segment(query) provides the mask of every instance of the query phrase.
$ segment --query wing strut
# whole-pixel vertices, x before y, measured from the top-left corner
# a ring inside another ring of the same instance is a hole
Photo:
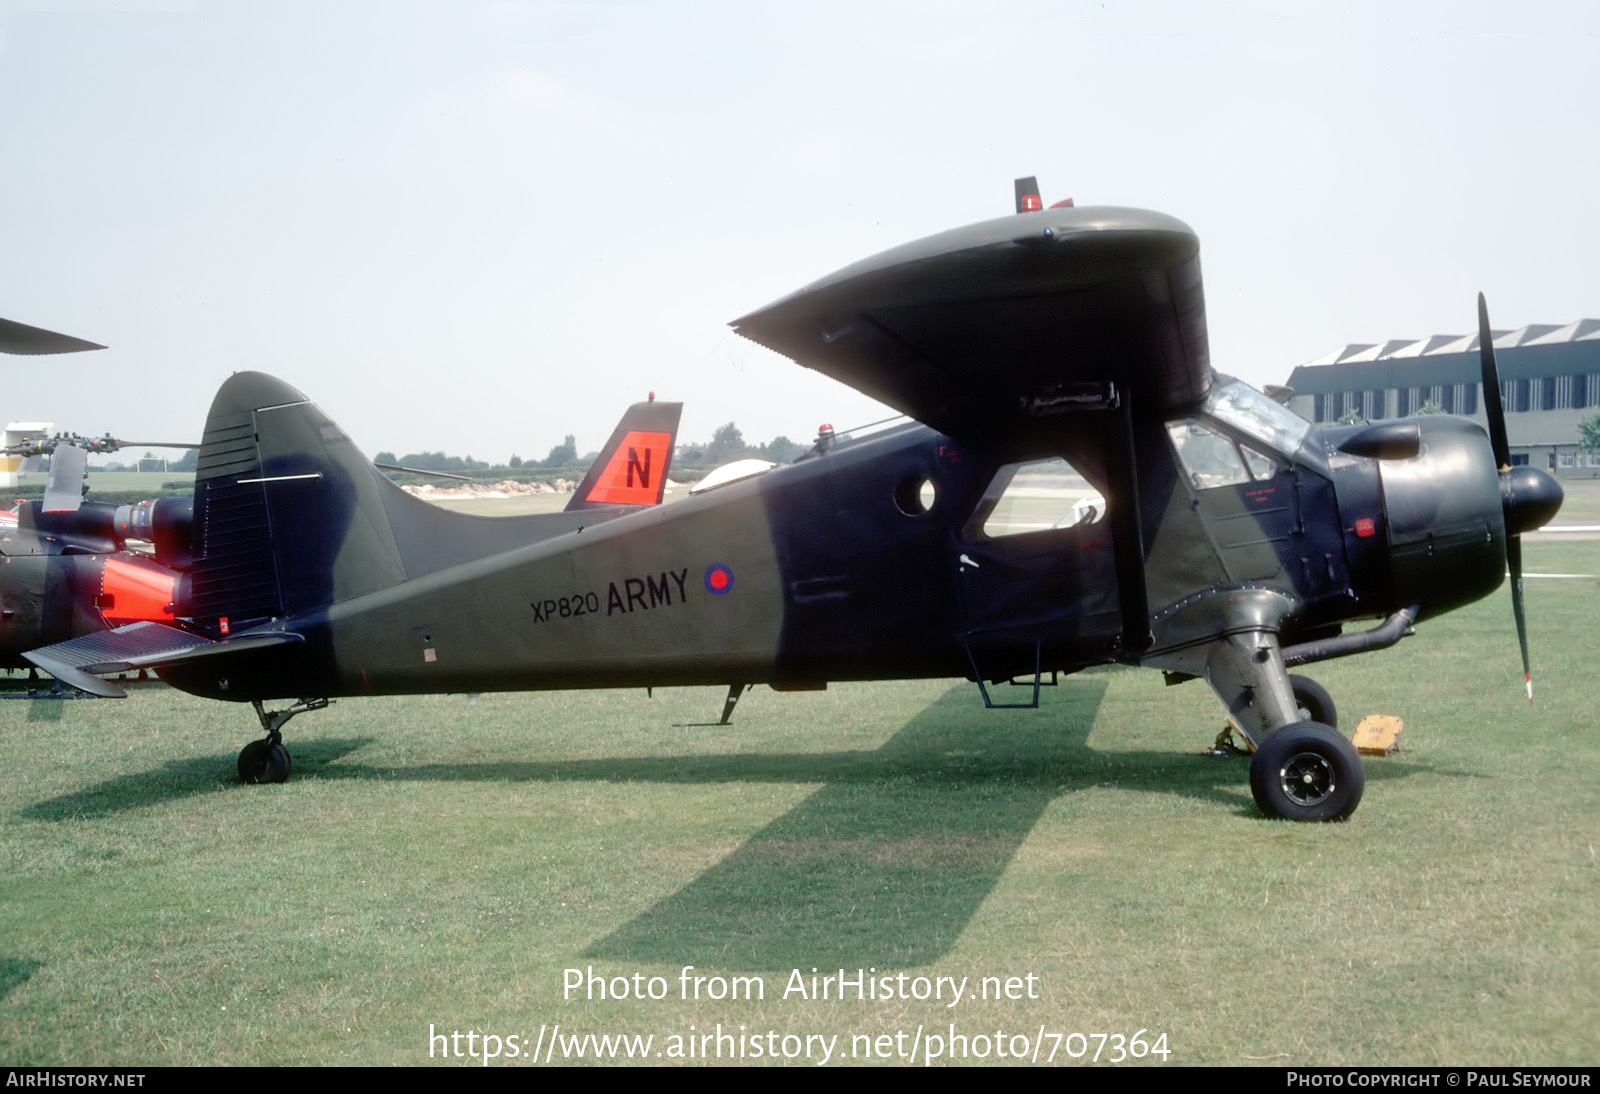
[[[1150,627],[1140,500],[1138,485],[1130,392],[1119,386],[1119,422],[1108,430],[1107,473],[1110,496],[1109,515],[1112,527],[1112,540],[1122,618],[1122,650],[1127,655],[1141,654],[1155,643]]]

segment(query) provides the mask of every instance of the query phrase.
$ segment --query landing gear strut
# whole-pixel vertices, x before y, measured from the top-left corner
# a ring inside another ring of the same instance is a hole
[[[249,783],[273,783],[286,781],[291,769],[291,756],[282,742],[281,728],[296,714],[325,708],[331,703],[328,699],[303,700],[284,710],[270,712],[265,710],[260,700],[253,700],[252,705],[266,734],[264,739],[252,742],[241,751],[238,761],[238,772],[242,781]]]
[[[1307,822],[1336,821],[1348,818],[1360,803],[1366,782],[1358,750],[1336,728],[1337,711],[1330,693],[1309,677],[1288,674],[1276,632],[1266,629],[1225,634],[1206,644],[1179,650],[1155,663],[1168,670],[1205,678],[1229,709],[1230,721],[1249,741],[1254,749],[1249,780],[1255,801],[1265,816]],[[1258,607],[1272,607],[1265,599]]]

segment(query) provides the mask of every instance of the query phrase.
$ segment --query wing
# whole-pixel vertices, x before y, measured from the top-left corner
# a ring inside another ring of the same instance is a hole
[[[844,269],[731,323],[738,333],[955,436],[1000,430],[1022,431],[1066,411],[1131,397],[1135,414],[1165,414],[1205,398],[1210,373],[1196,235],[1182,222],[1159,213],[1123,208],[1064,208],[1000,218],[906,244]]]

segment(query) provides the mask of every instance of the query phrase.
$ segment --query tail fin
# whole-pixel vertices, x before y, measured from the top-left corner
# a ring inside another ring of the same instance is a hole
[[[209,638],[226,637],[250,625],[324,607],[445,569],[625,515],[635,505],[659,502],[682,404],[649,403],[632,406],[577,496],[589,510],[488,518],[444,509],[402,491],[365,458],[338,425],[296,388],[263,373],[243,372],[232,375],[214,397],[198,458],[193,516],[194,561],[188,595],[178,613]],[[609,480],[605,473],[614,465],[621,469]]]
[[[208,417],[197,462],[193,526],[195,557],[189,601],[185,612],[205,632],[224,636],[250,622],[289,615],[403,581],[407,571],[384,503],[382,478],[337,425],[295,388],[261,372],[234,373],[217,392]]]
[[[655,401],[632,404],[627,411],[566,507],[568,511],[658,504],[662,501],[682,408],[682,403]]]

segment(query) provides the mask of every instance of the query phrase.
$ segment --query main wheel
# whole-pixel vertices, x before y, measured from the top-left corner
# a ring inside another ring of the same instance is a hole
[[[1364,769],[1355,747],[1332,727],[1309,720],[1283,727],[1268,735],[1252,759],[1250,774],[1251,791],[1259,808],[1269,817],[1311,822],[1344,820],[1357,808],[1364,790]]]
[[[1290,675],[1289,680],[1295,700],[1303,720],[1320,723],[1334,728],[1338,727],[1337,712],[1331,694],[1312,678],[1301,675]]]
[[[290,773],[291,759],[285,745],[266,739],[251,742],[241,751],[238,761],[238,772],[242,781],[249,783],[272,783],[285,781]]]

